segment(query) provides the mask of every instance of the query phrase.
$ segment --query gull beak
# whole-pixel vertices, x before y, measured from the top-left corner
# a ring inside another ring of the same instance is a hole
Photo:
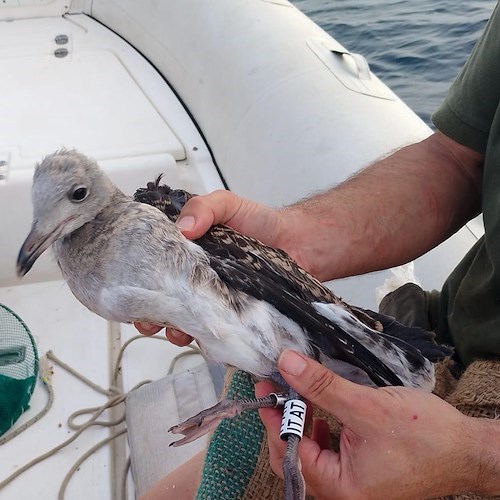
[[[18,256],[17,265],[17,275],[21,277],[28,273],[35,262],[42,254],[49,247],[61,236],[66,225],[78,217],[78,215],[71,215],[64,220],[52,230],[48,232],[44,232],[38,228],[38,221],[35,220],[32,225],[31,230],[21,248]]]
[[[18,255],[17,266],[17,275],[21,277],[28,273],[35,262],[42,254],[49,247],[61,236],[66,225],[79,217],[75,214],[68,217],[60,223],[55,228],[48,232],[40,230],[38,226],[38,221],[35,220],[32,225],[31,230],[23,244]]]
[[[40,233],[36,222],[34,222],[30,232],[23,244],[20,250],[17,261],[17,275],[21,277],[28,273],[35,262],[41,255],[57,238],[59,234],[59,227],[51,233],[47,234]]]

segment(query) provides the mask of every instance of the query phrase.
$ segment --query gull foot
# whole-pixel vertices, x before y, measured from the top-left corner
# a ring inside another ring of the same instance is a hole
[[[224,418],[232,418],[242,412],[243,406],[239,400],[223,400],[212,407],[202,411],[196,415],[179,424],[174,426],[168,430],[174,434],[183,434],[185,437],[169,445],[176,447],[191,442],[200,437],[214,430]]]
[[[170,428],[169,431],[175,434],[183,434],[185,437],[169,445],[176,447],[191,442],[200,437],[214,430],[224,418],[232,418],[239,414],[243,411],[261,408],[283,406],[285,399],[283,395],[273,393],[266,397],[262,398],[235,400],[223,400],[212,407],[202,411],[196,415],[177,425]]]

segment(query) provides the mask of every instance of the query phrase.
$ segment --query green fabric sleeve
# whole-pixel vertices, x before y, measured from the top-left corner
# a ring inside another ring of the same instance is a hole
[[[490,129],[500,98],[500,4],[497,5],[482,36],[475,47],[463,69],[452,85],[445,100],[432,116],[432,120],[438,130],[456,141],[481,153],[485,152]]]
[[[235,500],[242,499],[257,463],[264,435],[264,428],[257,411],[247,411],[233,418],[224,419],[215,431],[211,438],[206,457],[200,486],[196,496],[196,500]],[[250,375],[241,371],[235,371],[231,378],[231,381],[226,394],[226,399],[242,399],[255,397],[254,390],[254,383]]]

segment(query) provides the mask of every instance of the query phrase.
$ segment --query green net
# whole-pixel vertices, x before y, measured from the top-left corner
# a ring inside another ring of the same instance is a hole
[[[34,389],[38,373],[38,356],[34,340],[27,326],[16,314],[7,307],[0,303],[0,436],[6,432],[29,407],[29,402]]]

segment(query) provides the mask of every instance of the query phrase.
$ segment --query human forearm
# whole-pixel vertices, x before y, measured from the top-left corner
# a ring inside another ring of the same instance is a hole
[[[197,454],[164,477],[155,484],[145,493],[141,496],[139,500],[164,500],[172,498],[180,498],[186,500],[195,498],[201,478],[206,452],[202,451]]]
[[[321,279],[331,279],[393,266],[410,260],[429,250],[452,234],[480,210],[480,197],[482,156],[437,133],[420,143],[409,146],[372,165],[333,189],[286,208],[282,213],[289,228],[281,232],[285,236],[278,244],[296,257],[302,264]]]
[[[299,264],[322,280],[332,279],[389,267],[411,260],[438,244],[454,232],[479,211],[481,194],[482,156],[438,133],[420,143],[409,146],[376,163],[334,188],[285,208],[278,210],[239,197],[228,191],[216,191],[206,196],[194,197],[184,207],[178,222],[184,234],[191,239],[199,238],[213,224],[224,223],[247,235],[255,237],[264,243],[287,251]]]

